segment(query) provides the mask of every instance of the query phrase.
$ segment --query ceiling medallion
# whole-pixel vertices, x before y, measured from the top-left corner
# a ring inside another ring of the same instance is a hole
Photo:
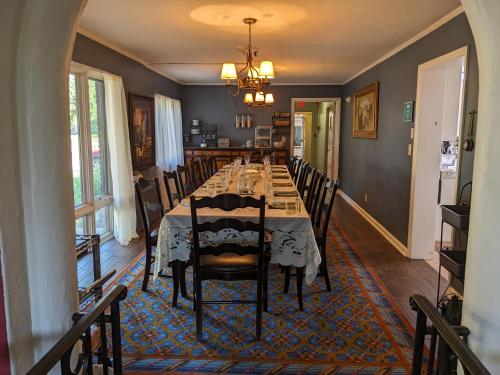
[[[255,67],[253,61],[258,56],[258,50],[252,46],[251,31],[251,26],[258,21],[254,18],[244,18],[243,22],[248,25],[249,33],[248,44],[246,48],[239,50],[245,57],[246,64],[237,74],[236,65],[233,63],[224,63],[221,72],[221,79],[226,80],[226,86],[229,94],[233,96],[238,96],[241,90],[246,90],[251,91],[244,95],[244,103],[249,106],[271,106],[274,102],[274,98],[272,94],[267,91],[270,84],[270,80],[274,78],[274,69],[272,61],[261,61],[259,67]],[[237,80],[234,84],[232,80]]]

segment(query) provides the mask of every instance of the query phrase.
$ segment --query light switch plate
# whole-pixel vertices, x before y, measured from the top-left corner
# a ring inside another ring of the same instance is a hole
[[[414,133],[415,129],[413,126],[411,129],[410,135],[410,139],[414,139]]]
[[[408,156],[411,156],[412,154],[412,144],[408,144]]]

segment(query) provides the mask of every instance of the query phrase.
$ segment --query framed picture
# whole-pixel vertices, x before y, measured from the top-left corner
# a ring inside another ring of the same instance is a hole
[[[375,139],[377,138],[378,124],[378,99],[379,83],[376,82],[354,93],[353,124],[353,137]]]
[[[414,102],[412,101],[408,101],[403,104],[403,122],[413,122]]]
[[[134,170],[138,170],[153,166],[155,165],[155,124],[154,99],[130,93],[129,96],[129,111],[128,115],[129,119],[130,144],[132,156],[132,165]]]

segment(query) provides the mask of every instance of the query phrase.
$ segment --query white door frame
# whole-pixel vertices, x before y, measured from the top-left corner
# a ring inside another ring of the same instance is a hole
[[[341,98],[337,97],[331,97],[327,98],[324,97],[320,98],[291,98],[291,115],[290,136],[290,156],[294,155],[293,154],[293,149],[294,129],[293,121],[295,112],[295,102],[309,102],[307,103],[316,102],[330,102],[334,103],[335,107],[335,127],[334,131],[335,137],[335,141],[333,153],[334,159],[334,163],[332,163],[332,169],[331,174],[333,179],[338,179],[339,163],[340,151],[340,127],[341,123],[340,119],[341,113]]]
[[[465,65],[464,74],[465,72],[464,82],[467,82],[468,66],[467,68],[468,46],[463,47],[419,65],[418,69],[417,88],[415,110],[415,116],[412,161],[411,179],[410,202],[409,213],[408,236],[408,253],[410,258],[414,258],[412,250],[412,238],[414,226],[415,187],[416,183],[416,168],[418,152],[419,127],[420,118],[422,82],[422,72],[449,61],[456,59],[463,56],[465,60]],[[461,158],[459,155],[457,166],[457,181],[459,180],[460,174],[460,168]],[[462,112],[465,112],[465,95],[462,95]],[[459,144],[459,150],[461,150],[462,138],[462,131],[460,131]],[[463,119],[463,113],[461,115]]]

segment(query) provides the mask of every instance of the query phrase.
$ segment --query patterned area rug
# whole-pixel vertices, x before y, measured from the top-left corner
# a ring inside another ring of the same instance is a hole
[[[329,234],[329,269],[332,292],[327,292],[322,278],[318,277],[311,287],[304,286],[304,312],[299,311],[294,279],[288,294],[283,294],[283,275],[275,264],[270,267],[269,312],[263,314],[263,333],[261,342],[255,341],[255,308],[250,305],[204,305],[203,343],[195,340],[195,317],[191,301],[180,297],[178,308],[171,308],[172,288],[171,279],[162,279],[150,284],[149,292],[141,292],[143,257],[132,265],[119,280],[129,288],[128,297],[122,304],[122,346],[125,370],[129,373],[142,374],[164,373],[181,374],[202,374],[213,373],[238,374],[409,374],[413,341],[413,332],[402,315],[391,303],[387,295],[337,228],[332,225]],[[228,283],[220,282],[205,282],[204,299],[234,298],[249,299],[255,297],[253,283],[247,282]],[[188,292],[192,291],[190,270],[187,275],[188,281]]]

